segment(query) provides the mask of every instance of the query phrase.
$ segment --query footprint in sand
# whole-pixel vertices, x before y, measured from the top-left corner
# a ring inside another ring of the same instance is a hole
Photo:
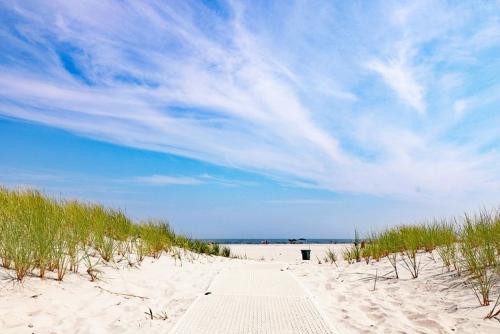
[[[455,313],[458,309],[458,308],[457,304],[451,303],[452,304],[448,304],[445,309],[448,313]]]

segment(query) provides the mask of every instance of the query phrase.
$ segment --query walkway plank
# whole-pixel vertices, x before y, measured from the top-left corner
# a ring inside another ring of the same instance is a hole
[[[280,264],[253,264],[248,263],[232,265],[222,271],[214,281],[209,288],[210,294],[199,297],[171,332],[173,334],[327,334],[333,333],[325,321],[305,290],[286,270],[282,270]]]

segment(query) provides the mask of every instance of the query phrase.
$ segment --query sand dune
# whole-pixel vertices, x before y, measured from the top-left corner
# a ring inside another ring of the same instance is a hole
[[[61,283],[49,277],[45,280],[29,276],[22,285],[10,279],[10,272],[0,268],[0,333],[167,333],[181,317],[196,298],[204,293],[221,270],[229,266],[274,263],[289,271],[312,296],[326,318],[341,333],[500,333],[500,323],[496,320],[482,320],[488,308],[479,306],[472,291],[465,287],[454,273],[443,271],[436,256],[434,261],[429,255],[423,255],[423,269],[420,277],[412,279],[401,269],[401,279],[391,279],[391,265],[383,259],[380,263],[359,263],[348,265],[341,262],[338,267],[330,264],[318,264],[316,257],[322,259],[327,248],[332,247],[340,254],[341,245],[310,245],[312,261],[300,261],[300,250],[305,245],[232,245],[232,252],[247,259],[229,259],[217,257],[198,256],[194,259],[184,258],[182,265],[166,254],[157,260],[147,258],[139,268],[129,268],[121,263],[103,267],[103,280],[91,283],[82,269],[79,274],[69,273]],[[374,276],[377,271],[379,278],[374,289]],[[153,321],[147,313],[150,308],[153,313]]]
[[[119,269],[104,266],[103,280],[96,282],[90,282],[86,273],[76,274],[68,274],[63,282],[58,282],[52,279],[27,278],[22,285],[9,279],[8,273],[4,270],[0,270],[1,280],[0,301],[0,333],[166,333],[173,324],[185,311],[196,297],[204,291],[226,260],[222,258],[201,256],[192,262],[184,260],[182,266],[167,255],[157,260],[146,258],[140,268],[130,268],[118,264]],[[157,319],[152,320],[144,313],[150,310],[160,318],[164,311],[169,318],[165,320]]]
[[[392,267],[387,259],[368,264],[362,262],[348,265],[340,259],[338,267],[330,264],[318,264],[317,256],[322,262],[326,249],[333,248],[341,259],[341,249],[346,245],[232,245],[233,253],[252,259],[265,259],[265,261],[280,261],[288,263],[288,267],[311,292],[325,312],[329,319],[341,333],[500,333],[500,322],[496,320],[482,320],[488,311],[488,307],[478,307],[478,302],[472,291],[464,286],[454,272],[449,273],[443,269],[437,254],[432,258],[427,254],[422,255],[422,271],[420,277],[413,279],[401,268],[399,272],[400,279],[378,279],[373,291],[375,273],[386,278],[393,278]],[[311,249],[311,261],[301,261],[300,249]]]
[[[374,291],[374,276],[387,274],[387,278],[393,277],[391,264],[385,259],[368,265],[364,262],[349,265],[341,264],[338,268],[333,265],[312,263],[291,265],[290,269],[300,278],[321,304],[329,318],[334,320],[337,328],[343,333],[500,333],[500,323],[496,320],[482,320],[489,309],[485,307],[478,307],[478,302],[472,291],[461,284],[462,280],[453,273],[444,272],[435,255],[436,262],[426,254],[422,260],[423,269],[418,279],[412,279],[404,270],[400,270],[400,279],[378,279]]]

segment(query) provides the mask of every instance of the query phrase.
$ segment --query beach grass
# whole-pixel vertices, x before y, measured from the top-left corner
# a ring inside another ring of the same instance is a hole
[[[225,257],[231,257],[231,251],[230,247],[226,246],[223,246],[221,249],[221,255]]]
[[[361,241],[359,236],[359,232],[355,229],[355,235],[353,243],[350,248],[343,249],[342,253],[343,259],[349,263],[351,263],[360,262],[362,258],[362,254]]]
[[[47,272],[56,272],[56,280],[62,280],[68,271],[78,272],[80,265],[86,265],[91,280],[96,279],[98,271],[95,263],[107,263],[126,258],[129,264],[133,265],[135,257],[137,265],[147,256],[158,258],[163,254],[169,252],[175,247],[194,252],[210,255],[228,255],[228,250],[201,240],[195,240],[176,234],[165,220],[151,220],[135,223],[120,210],[105,207],[99,204],[53,199],[35,190],[14,190],[0,187],[0,264],[5,268],[14,270],[16,279],[21,281],[28,275],[38,276],[43,279]],[[99,258],[91,261],[91,256]]]
[[[337,265],[337,259],[338,261],[337,255],[334,250],[335,249],[327,249],[325,253],[324,262],[327,263],[333,264]]]
[[[465,284],[472,289],[480,305],[487,306],[491,301],[491,294],[500,289],[500,210],[484,210],[474,215],[466,215],[458,219],[434,221],[425,224],[405,225],[388,228],[378,233],[372,233],[361,246],[360,253],[367,263],[380,260],[380,258],[387,257],[393,268],[395,276],[399,277],[398,268],[402,268],[408,272],[413,279],[419,276],[421,269],[421,257],[427,255],[434,259],[434,251],[442,262],[444,269],[449,272],[456,271],[457,276],[463,276]],[[344,259],[349,263],[357,262],[357,242],[343,250]],[[498,297],[493,308],[499,307]]]

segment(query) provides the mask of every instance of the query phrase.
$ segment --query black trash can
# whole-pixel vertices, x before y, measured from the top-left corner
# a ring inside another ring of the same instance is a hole
[[[311,250],[310,249],[308,250],[301,250],[302,258],[302,260],[310,260],[310,254]]]

